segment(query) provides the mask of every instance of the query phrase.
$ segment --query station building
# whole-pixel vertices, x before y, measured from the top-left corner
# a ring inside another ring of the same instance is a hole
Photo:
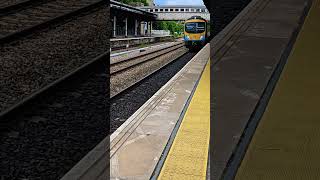
[[[156,20],[157,16],[156,14],[125,4],[112,0],[110,2],[110,6],[111,10],[110,17],[113,32],[112,33],[112,38],[134,37],[141,36],[151,36],[152,24],[151,22]]]

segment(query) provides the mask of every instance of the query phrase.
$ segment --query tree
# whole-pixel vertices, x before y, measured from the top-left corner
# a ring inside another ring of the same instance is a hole
[[[182,23],[175,21],[159,21],[161,22],[156,22],[155,25],[155,29],[162,30],[169,30],[171,34],[174,34],[176,32],[179,34],[183,32],[183,27],[184,27]]]

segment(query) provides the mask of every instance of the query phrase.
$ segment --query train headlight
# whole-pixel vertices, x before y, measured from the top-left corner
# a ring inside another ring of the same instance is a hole
[[[201,36],[200,39],[202,41],[204,41],[204,36]]]
[[[190,39],[188,35],[185,35],[184,38],[185,42],[186,41]]]

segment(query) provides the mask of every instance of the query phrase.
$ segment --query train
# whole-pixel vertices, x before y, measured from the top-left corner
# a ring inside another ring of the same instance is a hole
[[[205,19],[200,16],[192,16],[192,17],[186,20],[184,26],[184,38],[185,46],[191,50],[203,47],[206,43],[208,39],[208,32],[207,27],[208,23]]]

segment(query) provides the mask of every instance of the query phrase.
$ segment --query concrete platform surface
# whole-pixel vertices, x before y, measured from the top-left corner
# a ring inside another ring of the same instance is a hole
[[[117,49],[124,49],[137,46],[143,44],[147,44],[160,42],[169,41],[173,41],[174,39],[174,37],[170,35],[165,35],[161,36],[155,36],[141,37],[137,37],[119,38],[114,38],[110,39],[110,47],[112,50]]]
[[[159,47],[164,46],[171,43],[176,42],[174,41],[172,42],[161,42],[148,45],[145,46],[147,47],[136,47],[120,50],[112,51],[110,57],[113,57],[120,56],[128,54],[129,55],[130,53],[134,53],[138,51],[138,52],[142,50],[142,51],[145,50]]]
[[[211,110],[213,127],[212,132],[213,141],[212,146],[212,153],[209,155],[212,160],[210,164],[212,169],[211,174],[212,179],[219,179],[223,177],[224,173],[234,154],[236,148],[247,124],[259,101],[274,71],[287,47],[293,33],[297,28],[299,24],[299,20],[307,4],[307,0],[252,0],[243,12],[220,34],[211,42],[211,72],[212,93]]]
[[[123,41],[132,40],[147,39],[157,38],[166,37],[172,37],[172,35],[161,35],[157,36],[149,36],[133,37],[126,37],[116,38],[112,38],[111,37],[110,42],[117,41]]]
[[[147,47],[143,48],[141,48],[125,52],[111,54],[110,61],[110,65],[120,62],[125,61],[132,58],[139,57],[140,57],[144,55],[166,49],[174,46],[175,45],[183,45],[183,42],[169,42],[161,44],[160,44]]]
[[[296,180],[303,180],[320,179],[320,168],[319,164],[320,158],[320,113],[319,109],[320,95],[320,86],[319,82],[320,74],[320,46],[316,45],[320,43],[320,0],[314,0],[312,6],[295,43],[282,73],[264,113],[254,134],[253,138],[237,173],[236,179],[241,180],[253,180],[257,179],[264,180],[281,180],[285,179]]]

